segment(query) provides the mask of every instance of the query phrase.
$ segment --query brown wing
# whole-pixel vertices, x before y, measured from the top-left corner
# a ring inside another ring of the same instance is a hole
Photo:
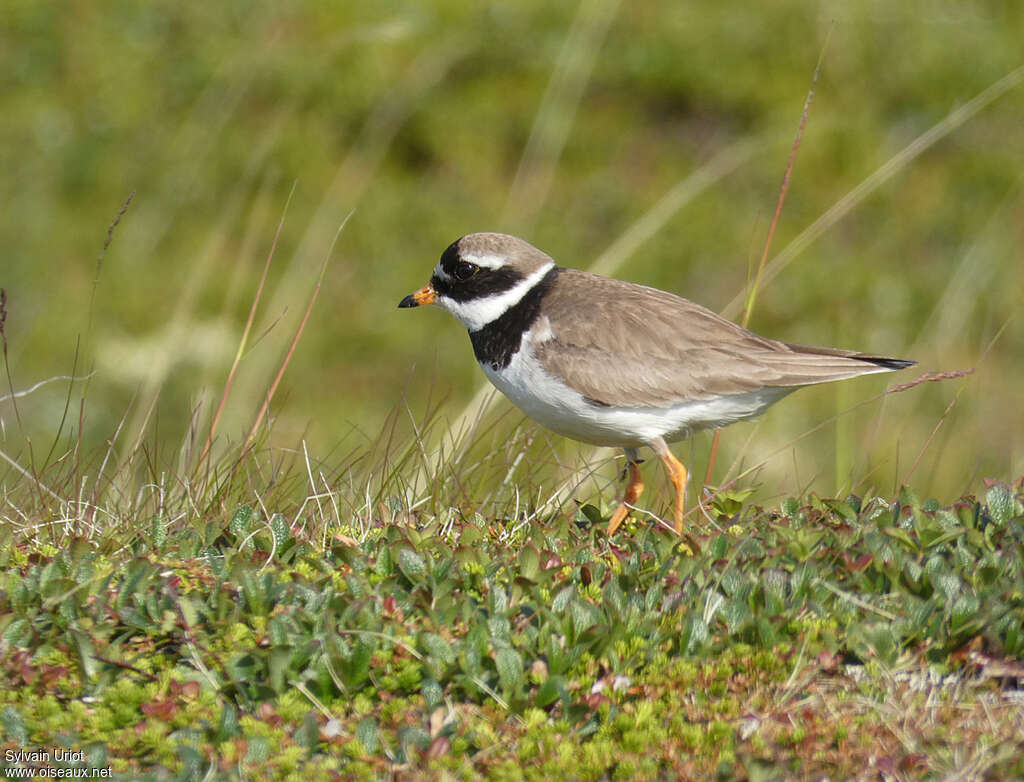
[[[660,290],[564,268],[543,303],[554,338],[534,344],[539,360],[548,371],[562,376],[571,387],[600,404],[616,406],[657,407],[774,387],[795,387],[899,368],[914,363],[840,350],[802,346],[761,337],[688,300]]]

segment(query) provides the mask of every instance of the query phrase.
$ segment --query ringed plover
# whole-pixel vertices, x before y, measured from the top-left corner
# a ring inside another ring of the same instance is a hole
[[[400,309],[435,304],[451,313],[467,328],[476,358],[489,380],[527,415],[559,434],[587,443],[624,448],[630,475],[623,499],[609,520],[608,536],[616,531],[643,490],[637,448],[648,445],[662,461],[675,491],[674,528],[681,535],[687,472],[667,446],[701,429],[717,428],[755,416],[799,387],[908,367],[916,362],[851,351],[799,345],[762,337],[689,300],[661,290],[558,266],[550,256],[518,237],[497,233],[474,233],[458,239],[443,252],[428,284],[400,301]]]

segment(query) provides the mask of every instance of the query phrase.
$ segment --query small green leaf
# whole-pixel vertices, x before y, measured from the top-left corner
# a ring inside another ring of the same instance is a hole
[[[952,600],[959,596],[962,586],[961,580],[955,573],[948,571],[938,571],[930,574],[931,583],[945,596],[947,600]]]
[[[184,595],[178,595],[178,603],[183,619],[188,627],[195,627],[199,622],[199,615],[197,610],[190,599]]]
[[[165,520],[158,515],[152,518],[151,523],[152,546],[158,551],[162,550],[166,542],[167,536],[167,526]]]
[[[372,648],[361,639],[353,645],[351,656],[341,664],[341,673],[346,685],[353,688],[358,687],[368,676],[372,655]]]
[[[271,530],[274,536],[275,543],[278,548],[291,539],[291,535],[288,523],[283,514],[277,513],[272,516],[270,523]]]
[[[990,515],[995,523],[1002,527],[1007,525],[1014,512],[1012,496],[1005,486],[998,484],[992,486],[986,491],[985,500]]]
[[[951,612],[951,625],[953,630],[958,630],[971,619],[975,618],[980,606],[978,599],[974,595],[964,594],[958,597],[954,603]]]
[[[697,650],[706,643],[709,638],[709,629],[702,617],[694,613],[690,615],[684,628],[683,634],[685,638],[686,648],[688,652],[693,652]]]
[[[955,540],[961,536],[966,530],[962,527],[955,528],[933,536],[930,533],[927,537],[923,534],[921,535],[922,545],[926,548],[932,548],[940,546],[948,542]]]
[[[236,510],[232,516],[229,525],[231,531],[235,536],[240,537],[245,535],[249,532],[254,513],[252,508],[247,505],[243,505]]]
[[[420,750],[426,750],[429,746],[431,742],[430,735],[420,727],[414,725],[401,728],[397,731],[397,736],[401,744],[407,747],[414,747]]]
[[[544,708],[552,704],[557,699],[561,699],[563,706],[568,705],[570,700],[568,690],[565,679],[562,676],[554,675],[548,678],[538,689],[534,699],[534,705],[538,708]]]
[[[664,591],[660,583],[648,589],[644,597],[644,607],[647,612],[653,612],[660,606],[664,595]]]
[[[824,506],[835,514],[841,517],[847,522],[851,523],[857,520],[857,513],[851,505],[844,501],[829,499],[823,500]]]
[[[398,553],[398,563],[399,567],[405,576],[411,580],[419,580],[426,574],[427,568],[425,560],[416,552],[409,548],[401,548]]]
[[[239,579],[242,589],[242,593],[249,610],[256,615],[263,616],[269,612],[269,600],[260,580],[252,570],[243,570],[239,575]]]
[[[554,598],[551,605],[552,611],[556,613],[561,613],[565,611],[572,602],[576,594],[576,587],[571,585],[562,589]]]
[[[569,606],[569,610],[576,633],[579,634],[591,627],[595,622],[590,606],[579,601],[573,601]]]
[[[502,686],[506,690],[518,689],[523,677],[523,664],[522,659],[518,652],[507,647],[497,649],[495,656],[495,663]]]
[[[230,703],[226,703],[222,711],[218,722],[217,731],[215,735],[218,742],[239,736],[242,732],[239,726],[238,716],[235,706]]]
[[[244,761],[247,764],[253,764],[260,765],[266,762],[270,755],[270,746],[267,738],[263,736],[255,735],[250,734],[247,738],[248,748]]]
[[[270,652],[268,664],[270,685],[273,690],[278,693],[283,693],[289,685],[288,681],[289,666],[292,655],[292,649],[287,646],[275,646]]]
[[[717,535],[712,542],[708,550],[708,552],[713,559],[718,560],[723,558],[728,549],[729,541],[727,537],[723,535]]]
[[[480,520],[476,526],[470,525],[465,526],[461,531],[460,538],[462,544],[466,546],[473,546],[482,542],[486,536],[482,528],[486,528],[486,522]],[[476,517],[473,522],[477,522]]]
[[[499,585],[494,582],[489,582],[489,593],[491,604],[491,611],[495,614],[503,614],[507,612],[509,608],[509,600],[508,593]]]
[[[310,750],[314,750],[319,742],[319,724],[315,710],[310,710],[304,716],[300,727],[294,732],[293,737],[298,744]]]
[[[2,724],[6,734],[23,746],[27,744],[29,739],[29,731],[19,711],[13,706],[8,705],[0,714],[0,724]]]
[[[532,581],[536,581],[540,573],[540,569],[539,554],[536,548],[528,545],[523,548],[519,556],[519,572],[521,576]]]
[[[901,506],[908,506],[916,510],[921,509],[921,503],[917,495],[912,490],[905,486],[900,488],[898,498]]]
[[[615,615],[620,615],[627,609],[627,599],[616,578],[612,577],[607,583],[603,591],[603,598],[605,606]]]
[[[881,531],[886,535],[902,544],[907,550],[913,553],[918,552],[920,548],[907,531],[897,527],[886,527]]]
[[[2,637],[3,641],[14,646],[27,646],[31,639],[31,623],[26,619],[17,619],[10,624],[3,632]]]
[[[438,659],[444,666],[451,666],[456,660],[456,656],[449,642],[439,635],[432,633],[424,633],[421,640],[421,644],[427,654]]]
[[[487,625],[491,638],[498,640],[508,640],[511,635],[511,624],[508,618],[504,616],[493,616],[487,620]]]
[[[182,776],[179,778],[188,779],[201,779],[204,771],[204,762],[198,751],[194,747],[179,743],[175,749],[182,766]]]
[[[742,629],[746,624],[752,620],[753,616],[750,608],[744,600],[740,599],[734,599],[726,602],[719,610],[718,614],[725,623],[728,630],[732,633],[736,633]]]
[[[390,549],[386,547],[378,549],[376,558],[373,563],[372,570],[376,575],[384,577],[388,576],[392,573],[393,565],[393,561]]]
[[[86,633],[78,630],[71,630],[71,634],[78,657],[84,679],[92,679],[96,674],[98,670],[98,664],[95,658],[95,650],[91,639]]]
[[[849,631],[853,649],[862,658],[876,657],[885,663],[892,663],[896,658],[898,651],[898,644],[890,624],[878,622],[856,624]]]
[[[41,572],[39,582],[39,588],[40,594],[44,597],[50,597],[58,591],[54,585],[58,583],[62,578],[63,574],[63,568],[58,564],[57,560],[53,560],[44,566]]]
[[[379,747],[378,732],[378,728],[376,720],[371,717],[365,717],[357,724],[355,732],[356,737],[368,753],[375,753]]]
[[[437,708],[441,704],[443,697],[443,690],[439,683],[433,680],[429,680],[424,682],[421,688],[421,693],[423,697],[426,708],[431,709]]]

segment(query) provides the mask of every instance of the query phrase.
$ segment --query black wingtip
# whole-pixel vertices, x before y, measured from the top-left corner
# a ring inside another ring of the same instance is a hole
[[[413,294],[409,294],[400,301],[397,308],[412,308],[418,306],[414,298]]]
[[[858,356],[857,358],[868,363],[891,370],[900,370],[917,364],[916,360],[909,360],[868,356]]]

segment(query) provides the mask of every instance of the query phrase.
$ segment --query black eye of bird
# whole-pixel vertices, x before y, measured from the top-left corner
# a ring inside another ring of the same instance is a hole
[[[468,262],[460,261],[454,271],[455,278],[459,281],[465,281],[469,279],[479,271],[479,267],[474,264]]]

